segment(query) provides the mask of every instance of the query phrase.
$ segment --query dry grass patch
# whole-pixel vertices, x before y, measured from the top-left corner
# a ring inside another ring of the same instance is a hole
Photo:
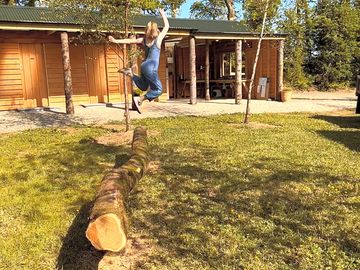
[[[95,142],[98,144],[107,145],[129,145],[132,143],[133,131],[134,130],[126,131],[122,131],[125,130],[120,127],[122,126],[118,126],[118,130],[114,130],[116,129],[112,127],[117,125],[107,125],[109,126],[104,126],[102,127],[106,129],[110,129],[114,132],[106,134],[97,138]],[[160,134],[158,131],[153,131],[147,130],[148,137],[151,137],[156,136]]]
[[[149,256],[154,249],[153,243],[148,239],[139,236],[135,236],[128,239],[125,250],[119,253],[107,252],[103,258],[99,263],[98,270],[115,270],[136,269],[140,268],[149,258]]]
[[[251,122],[247,124],[242,123],[240,124],[232,123],[228,125],[235,128],[243,128],[260,129],[276,128],[280,127],[278,126],[264,123],[256,122]]]
[[[108,145],[124,145],[131,144],[132,141],[133,131],[128,131],[126,132],[120,132],[110,133],[96,138],[96,142],[97,144]]]

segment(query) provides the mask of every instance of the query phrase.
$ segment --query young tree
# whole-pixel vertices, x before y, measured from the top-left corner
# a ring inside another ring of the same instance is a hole
[[[249,123],[250,108],[250,102],[251,98],[252,90],[254,83],[255,76],[257,64],[260,52],[262,40],[264,36],[265,27],[267,15],[269,4],[269,0],[266,0],[265,9],[264,7],[263,14],[263,18],[261,31],[257,47],[257,50],[253,66],[253,69],[250,82],[248,93],[246,111],[244,121],[245,125]]]

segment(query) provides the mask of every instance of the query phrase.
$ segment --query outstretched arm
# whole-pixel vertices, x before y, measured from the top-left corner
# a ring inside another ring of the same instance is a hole
[[[143,42],[143,38],[135,38],[119,39],[115,39],[114,37],[110,36],[108,38],[110,42],[120,44],[141,44]]]
[[[169,29],[169,23],[165,13],[163,9],[161,9],[159,10],[163,20],[164,24],[164,26],[157,39],[157,44],[158,48],[161,48],[161,45],[162,41],[165,37]]]

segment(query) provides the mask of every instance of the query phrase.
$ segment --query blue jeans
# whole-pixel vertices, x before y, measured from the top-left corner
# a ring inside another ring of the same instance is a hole
[[[156,62],[151,60],[150,60],[143,62],[141,66],[141,76],[133,75],[132,79],[136,85],[140,90],[145,91],[150,87],[150,90],[145,94],[145,98],[151,101],[156,98],[160,96],[162,93],[162,85],[160,80],[158,76],[158,70]]]

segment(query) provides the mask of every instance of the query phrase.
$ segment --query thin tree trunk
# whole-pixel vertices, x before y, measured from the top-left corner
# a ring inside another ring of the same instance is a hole
[[[235,104],[240,104],[242,97],[242,40],[237,40],[236,43],[236,73],[235,92]]]
[[[244,123],[247,124],[249,123],[250,105],[251,96],[252,92],[252,88],[253,88],[256,71],[257,64],[260,52],[261,47],[261,43],[263,38],[267,13],[269,2],[269,0],[267,0],[266,3],[264,15],[262,24],[262,28],[259,40],[258,42],[257,51],[253,67],[253,69],[250,84],[248,93],[246,111],[245,116]]]
[[[234,4],[234,0],[224,0],[227,8],[228,9],[228,13],[227,16],[228,20],[232,21],[235,20],[235,15]]]
[[[130,45],[131,57],[131,62],[130,62],[133,75],[134,74],[138,74],[138,69],[136,55],[135,56],[136,48],[136,44],[132,44]],[[134,95],[134,90],[136,87],[135,83],[133,82],[132,81],[131,90],[132,95]],[[132,109],[136,108],[136,106],[133,98],[132,103]],[[136,36],[131,36],[131,38],[136,38]]]
[[[196,79],[196,57],[195,42],[195,38],[192,36],[191,36],[189,41],[190,53],[189,55],[190,59],[190,104],[195,105],[197,102],[196,98],[197,100]]]
[[[66,32],[62,32],[61,35],[62,55],[64,74],[64,88],[66,104],[66,113],[72,115],[74,114],[74,108],[72,98],[73,91],[72,86],[72,81],[71,68],[70,61],[69,48],[68,33]]]
[[[210,85],[209,81],[210,73],[209,53],[210,50],[209,45],[209,40],[206,40],[205,51],[206,56],[205,57],[205,99],[206,101],[210,101]]]
[[[132,146],[132,156],[127,162],[118,168],[114,167],[103,179],[99,189],[92,209],[90,213],[90,222],[86,231],[86,236],[94,247],[99,250],[105,250],[117,252],[124,248],[127,240],[128,221],[125,209],[125,201],[130,192],[146,172],[149,161],[148,147],[146,130],[142,127],[138,127],[134,130]]]
[[[127,83],[127,76],[123,74],[124,88],[125,108],[124,116],[125,118],[126,131],[129,131],[130,129],[130,118],[129,105],[129,101]],[[126,1],[125,6],[125,36],[127,39],[128,35],[128,22],[127,24],[128,18],[129,3],[130,2]],[[123,66],[125,67],[127,63],[127,44],[123,44]]]
[[[171,8],[171,14],[172,18],[176,18],[179,10],[176,6],[172,5]]]

